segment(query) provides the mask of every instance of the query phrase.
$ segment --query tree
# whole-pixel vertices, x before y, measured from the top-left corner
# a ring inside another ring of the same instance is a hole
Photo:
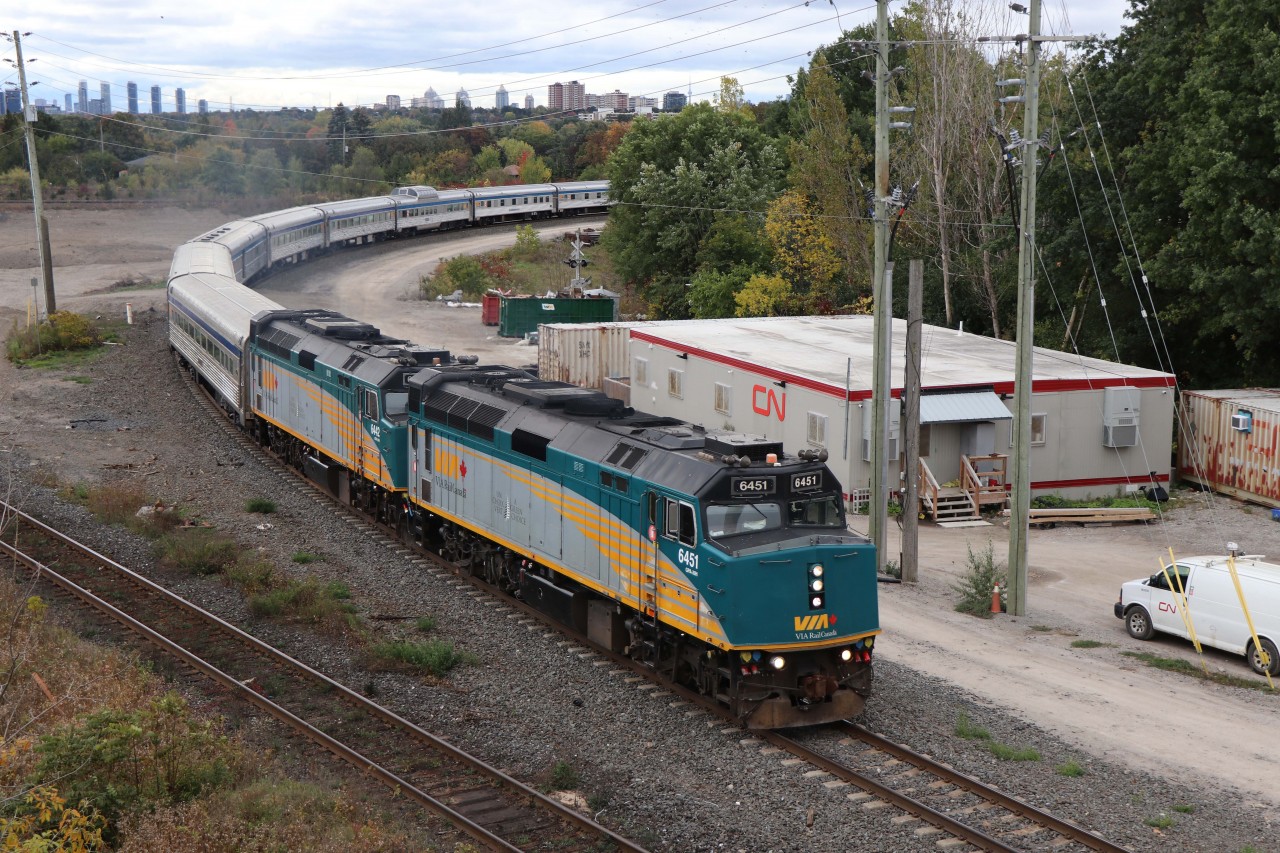
[[[811,213],[806,197],[795,192],[786,192],[770,203],[765,223],[765,232],[772,247],[774,262],[779,274],[789,285],[792,293],[803,313],[830,314],[840,303],[833,283],[840,268],[840,262],[829,239]]]
[[[241,195],[244,191],[244,178],[242,168],[235,155],[225,148],[217,148],[205,158],[202,177],[206,185],[218,192],[227,195]]]
[[[689,313],[685,286],[699,266],[698,248],[717,220],[755,210],[762,213],[768,201],[781,189],[784,160],[775,143],[740,114],[722,113],[705,104],[695,104],[676,115],[634,126],[610,159],[608,168],[612,197],[619,202],[610,213],[610,224],[604,235],[619,274],[637,285],[658,316],[679,317]]]
[[[262,195],[271,195],[278,191],[284,183],[284,176],[279,158],[273,149],[268,148],[255,151],[249,162],[249,171],[250,179],[256,191]]]
[[[756,116],[746,101],[744,91],[737,79],[730,76],[722,76],[720,90],[716,100],[716,109],[722,112],[731,113],[739,113],[753,121]]]
[[[793,294],[791,286],[780,276],[769,274],[755,274],[749,278],[735,296],[736,317],[763,317],[785,315],[787,305],[791,302]]]
[[[329,142],[329,162],[346,165],[348,149],[346,139],[349,123],[349,113],[341,101],[333,110],[328,122],[327,135]]]

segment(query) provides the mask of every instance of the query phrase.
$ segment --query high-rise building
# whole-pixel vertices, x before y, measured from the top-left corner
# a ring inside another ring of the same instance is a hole
[[[422,106],[427,109],[444,110],[444,99],[430,86],[423,95],[422,102]]]
[[[568,83],[555,83],[548,87],[548,107],[554,112],[578,111],[584,109],[587,105],[585,89],[584,85],[575,80]]]
[[[495,108],[498,110],[505,110],[510,104],[509,94],[504,85],[500,85],[495,94]]]
[[[138,88],[136,82],[127,82],[127,92],[128,112],[134,115],[138,115]]]
[[[65,95],[65,112],[69,113],[73,112],[73,96],[69,93]]]
[[[208,109],[208,101],[205,99],[200,99],[198,102],[198,111],[200,115],[207,115],[209,110]]]
[[[658,102],[656,98],[641,96],[632,96],[628,98],[628,106],[630,110],[634,112],[641,109],[648,108],[657,108]]]
[[[662,102],[662,110],[665,112],[679,112],[687,105],[688,101],[687,96],[683,93],[672,91],[664,94]]]
[[[386,96],[386,103],[388,110],[397,110],[401,108],[401,97],[398,95],[389,95]]]
[[[105,115],[109,115],[113,114],[111,94],[111,87],[109,83],[101,81],[100,86],[101,114]]]
[[[531,111],[534,109],[535,104],[533,96],[530,94],[525,96],[524,103],[524,109]]]
[[[464,88],[460,88],[457,92],[455,98],[455,107],[471,107],[471,101],[468,94]]]
[[[186,114],[186,107],[185,90],[182,88],[175,88],[175,102],[176,112],[179,114]]]
[[[88,90],[86,81],[80,80],[78,86],[77,111],[85,114],[88,110]]]
[[[19,88],[12,84],[7,84],[0,101],[0,114],[20,114],[22,111],[21,92]],[[41,103],[37,101],[37,106]]]
[[[161,87],[158,85],[153,85],[150,90],[151,110],[151,114],[161,114]]]

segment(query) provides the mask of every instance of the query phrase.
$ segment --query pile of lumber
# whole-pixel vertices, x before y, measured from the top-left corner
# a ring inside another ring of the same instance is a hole
[[[1123,507],[1105,508],[1030,508],[1028,522],[1030,526],[1050,527],[1065,523],[1082,524],[1106,524],[1126,522],[1148,522],[1156,519],[1156,515],[1150,507]],[[1004,510],[1003,515],[1008,516],[1010,510]]]

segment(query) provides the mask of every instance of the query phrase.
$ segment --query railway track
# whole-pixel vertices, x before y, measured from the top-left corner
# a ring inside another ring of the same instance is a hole
[[[378,780],[488,848],[505,851],[642,851],[639,847],[588,818],[529,787],[147,579],[0,500],[0,517],[6,520],[0,550],[64,593],[115,621],[241,699],[357,768],[365,777]]]
[[[779,760],[802,762],[812,768],[806,771],[837,794],[851,786],[860,789],[843,795],[858,803],[883,803],[897,808],[924,825],[910,831],[923,841],[935,836],[944,848],[948,839],[969,845],[958,848],[1013,853],[1044,849],[1062,853],[1088,850],[1100,853],[1126,853],[1125,848],[906,747],[891,742],[848,721],[821,729],[822,751],[778,732],[747,732],[717,704],[692,691],[666,681],[648,667],[593,643],[586,637],[433,553],[420,550],[414,552],[435,561],[438,565],[502,601],[506,606],[552,627],[614,666],[611,672],[649,690],[654,682],[662,687],[651,695],[670,695],[725,721],[722,733],[739,735],[743,745],[784,752],[791,757]],[[205,393],[195,394],[239,444],[291,483],[304,479],[234,427]],[[395,531],[333,501],[350,520],[380,530],[396,548],[409,549]],[[316,488],[315,492],[332,502],[327,494]]]

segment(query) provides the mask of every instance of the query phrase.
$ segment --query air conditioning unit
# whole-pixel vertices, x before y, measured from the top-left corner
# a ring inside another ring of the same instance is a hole
[[[1252,414],[1249,412],[1241,411],[1231,417],[1231,428],[1236,431],[1246,433],[1251,433],[1252,429]]]
[[[1107,447],[1116,448],[1131,447],[1137,445],[1138,429],[1137,424],[1104,425],[1104,434],[1103,445]]]

